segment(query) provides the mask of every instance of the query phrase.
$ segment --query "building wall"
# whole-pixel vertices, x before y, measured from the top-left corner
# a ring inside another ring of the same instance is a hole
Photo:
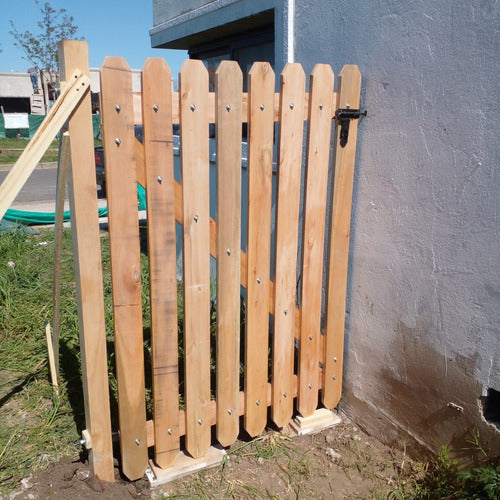
[[[0,74],[0,97],[5,98],[30,98],[32,94],[32,86],[29,74],[27,73],[22,73],[4,72]]]
[[[500,390],[500,174],[498,102],[500,45],[498,3],[478,0],[466,2],[424,0],[409,2],[366,2],[358,0],[309,0],[296,3],[294,59],[303,64],[307,74],[316,62],[329,62],[337,73],[345,63],[358,64],[363,75],[362,102],[369,115],[360,123],[355,182],[347,313],[346,359],[343,406],[370,430],[390,438],[411,437],[412,441],[436,451],[443,444],[453,443],[458,449],[476,428],[485,442],[499,453],[499,430],[482,419],[481,398],[488,395],[488,389]]]

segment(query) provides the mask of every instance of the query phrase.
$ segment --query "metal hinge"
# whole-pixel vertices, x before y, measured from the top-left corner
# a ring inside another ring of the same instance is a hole
[[[367,112],[366,110],[362,112],[359,109],[341,108],[336,110],[335,114],[335,118],[339,121],[341,126],[340,135],[340,145],[342,148],[345,147],[348,141],[349,127],[350,120],[354,119],[358,119],[362,116],[366,116]]]

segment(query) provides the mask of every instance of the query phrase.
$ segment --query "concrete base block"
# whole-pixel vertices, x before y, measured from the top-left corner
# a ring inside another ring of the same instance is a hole
[[[327,428],[331,427],[340,423],[341,419],[337,414],[330,410],[323,408],[316,410],[313,415],[306,417],[297,416],[290,422],[289,427],[291,431],[297,435],[315,434]]]
[[[210,447],[207,453],[204,457],[196,459],[181,451],[173,465],[165,469],[159,468],[150,459],[149,468],[145,471],[152,488],[162,485],[184,476],[203,469],[214,467],[220,464],[227,452],[221,447]]]

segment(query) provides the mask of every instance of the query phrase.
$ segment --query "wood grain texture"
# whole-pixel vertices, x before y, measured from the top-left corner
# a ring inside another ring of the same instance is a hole
[[[274,298],[275,304],[272,367],[272,418],[278,427],[283,427],[291,419],[293,412],[293,399],[291,390],[293,371],[296,291],[299,211],[301,174],[303,127],[303,118],[302,107],[304,99],[305,75],[300,64],[290,63],[285,66],[281,76],[280,93],[280,117],[277,208],[276,223],[276,260]]]
[[[257,436],[264,430],[267,420],[268,363],[269,335],[270,283],[269,277],[271,246],[272,165],[273,157],[273,116],[275,75],[270,64],[257,62],[253,65],[249,73],[248,112],[248,201],[247,276],[247,295],[245,343],[245,428],[251,436]]]
[[[229,446],[235,442],[239,433],[239,383],[240,361],[240,267],[241,241],[241,142],[242,120],[242,74],[237,61],[222,61],[216,72],[215,94],[216,98],[216,122],[217,186],[217,338],[216,359],[217,439],[224,446]]]
[[[334,408],[340,400],[342,385],[343,355],[345,315],[350,227],[353,184],[357,136],[358,120],[350,120],[348,141],[344,149],[340,145],[340,126],[336,123],[335,132],[336,147],[335,152],[335,167],[330,234],[326,331],[325,352],[324,383],[322,402],[326,408]],[[339,75],[337,95],[337,108],[344,108],[348,105],[353,109],[359,108],[361,83],[361,75],[358,67],[354,65],[345,65]]]
[[[185,371],[186,449],[195,458],[203,457],[210,445],[210,420],[209,416],[210,404],[210,253],[209,204],[209,163],[207,106],[208,94],[208,74],[202,62],[198,60],[186,60],[182,66],[179,77],[180,120],[182,144],[181,155],[183,214],[184,338]]]
[[[318,406],[318,381],[320,357],[321,322],[322,281],[324,262],[325,223],[327,199],[328,172],[330,153],[332,110],[334,104],[332,100],[334,81],[334,76],[330,66],[322,64],[315,66],[310,77],[309,120],[307,142],[303,228],[301,294],[301,330],[299,356],[299,383],[298,410],[303,417],[311,416]]]
[[[68,130],[71,136],[79,138],[71,144],[71,166],[69,180],[69,198],[72,217],[73,252],[75,267],[83,386],[86,426],[92,437],[93,446],[89,453],[89,461],[94,472],[101,480],[114,482],[108,378],[102,273],[94,158],[90,95],[88,91],[68,122]],[[88,76],[88,47],[86,42],[65,40],[59,44],[59,63],[61,70],[61,81],[67,81],[77,68]]]
[[[131,71],[123,58],[107,57],[101,69],[101,112],[103,127],[103,142],[106,167],[113,307],[120,435],[120,443],[123,473],[131,480],[141,478],[147,466],[147,458],[144,364],[143,345],[140,251],[137,206],[136,170],[134,154],[134,141]]]
[[[159,467],[166,468],[174,462],[179,452],[179,412],[178,397],[179,387],[178,364],[177,303],[177,278],[174,191],[174,165],[171,109],[172,105],[171,72],[164,60],[150,58],[145,63],[142,74],[143,97],[142,101],[143,131],[148,223],[148,242],[151,318],[153,406],[155,437],[155,460]]]

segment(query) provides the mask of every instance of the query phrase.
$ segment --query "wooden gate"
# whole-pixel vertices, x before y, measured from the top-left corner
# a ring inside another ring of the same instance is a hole
[[[236,62],[223,61],[215,74],[215,93],[209,93],[208,73],[201,61],[186,60],[179,74],[179,92],[172,92],[172,76],[164,59],[148,59],[142,70],[142,95],[133,95],[131,71],[123,58],[107,57],[101,69],[101,113],[107,184],[121,457],[123,473],[132,480],[141,477],[148,465],[148,447],[154,446],[154,458],[159,467],[171,466],[179,454],[181,436],[185,436],[185,450],[193,457],[204,457],[211,443],[211,427],[216,425],[216,438],[224,447],[233,444],[240,431],[240,415],[245,429],[252,437],[262,433],[268,421],[268,407],[275,425],[285,427],[296,410],[306,418],[320,406],[333,409],[341,396],[344,325],[350,220],[357,121],[351,120],[346,145],[340,146],[340,127],[331,128],[338,108],[359,108],[361,74],[356,66],[343,67],[334,93],[334,74],[328,65],[317,65],[312,72],[306,93],[306,77],[300,64],[287,64],[280,77],[279,93],[275,93],[275,74],[268,63],[255,63],[248,74],[248,92],[243,92],[242,74]],[[92,147],[90,94],[82,100],[69,120],[72,170],[70,194],[77,273],[87,429],[92,441],[91,459],[95,473],[105,480],[113,481],[111,434],[100,247]],[[145,187],[147,195],[147,229],[151,315],[153,420],[146,418],[141,287],[140,249],[136,181]],[[60,53],[63,81],[77,69],[88,75],[86,43],[64,41]],[[184,327],[179,336],[177,318],[176,221],[183,226],[182,237]],[[209,123],[215,123],[217,208],[215,220],[210,218]],[[174,177],[173,125],[180,123],[181,184]],[[242,126],[245,122],[243,141],[248,143],[246,179],[242,193]],[[136,123],[143,123],[143,144],[133,136]],[[216,307],[216,336],[211,339],[211,308]],[[179,373],[179,339],[182,335],[184,373]],[[247,246],[241,249],[242,227],[247,227]],[[217,260],[216,278],[211,277],[211,256]],[[179,404],[179,382],[183,379],[182,408]],[[216,301],[211,295],[211,281],[216,280]],[[334,161],[330,161],[333,135]],[[245,310],[243,334],[240,318]],[[210,385],[214,369],[216,383]]]

